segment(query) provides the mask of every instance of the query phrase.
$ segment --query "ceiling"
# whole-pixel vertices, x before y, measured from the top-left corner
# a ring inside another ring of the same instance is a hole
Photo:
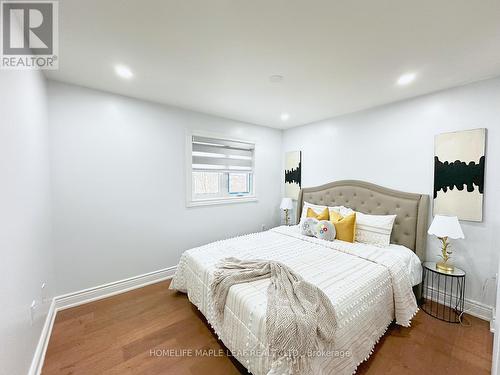
[[[287,128],[431,92],[500,74],[500,0],[380,0],[376,1],[344,0],[176,0],[60,0],[59,5],[59,23],[60,43],[59,70],[45,72],[49,78],[252,123],[279,128]],[[116,64],[126,65],[134,72],[134,78],[127,80],[118,77],[113,70]],[[406,86],[397,86],[398,76],[408,72],[416,72],[417,80]],[[285,78],[279,83],[269,81],[270,75],[281,75]],[[281,113],[289,113],[288,121],[281,121]]]

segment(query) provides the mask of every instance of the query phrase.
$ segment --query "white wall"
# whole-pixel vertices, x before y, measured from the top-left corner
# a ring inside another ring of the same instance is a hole
[[[260,230],[262,223],[269,227],[279,224],[279,206],[281,195],[281,131],[251,125],[75,86],[49,81],[49,117],[50,121],[55,242],[55,260],[58,294],[82,289],[167,267],[176,265],[184,250],[216,240]],[[258,202],[202,207],[186,208],[185,185],[185,138],[187,129],[208,131],[237,139],[256,141],[256,185]]]
[[[500,375],[500,283],[497,279],[496,303],[494,314],[495,314],[494,319],[494,336],[493,347],[492,360],[492,364],[491,375]],[[500,275],[500,263],[497,271]]]
[[[49,303],[41,304],[41,283],[47,282],[47,297],[51,297],[53,285],[49,179],[49,162],[45,80],[40,72],[0,70],[0,77],[0,274],[0,285],[2,304],[0,311],[0,374],[10,375],[27,373],[45,318]],[[33,299],[39,304],[33,325],[31,323],[29,308]]]
[[[411,192],[428,193],[432,198],[433,184],[433,159],[434,135],[443,132],[483,127],[488,128],[484,207],[484,219],[482,223],[462,222],[466,240],[451,242],[455,250],[453,255],[457,265],[467,271],[467,297],[490,305],[494,305],[494,282],[489,283],[489,290],[482,302],[482,287],[486,279],[494,276],[497,270],[499,248],[500,220],[499,210],[500,188],[500,78],[481,82],[409,100],[284,131],[283,142],[283,151],[302,150],[302,179],[304,187],[314,186],[340,179],[356,179],[368,181],[392,188]],[[430,239],[427,251],[427,260],[436,260],[439,246],[436,239]]]

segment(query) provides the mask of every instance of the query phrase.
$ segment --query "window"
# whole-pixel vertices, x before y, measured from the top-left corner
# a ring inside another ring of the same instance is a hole
[[[255,200],[254,175],[254,150],[255,146],[253,143],[201,136],[192,135],[188,137],[188,155],[191,167],[188,176],[188,206],[198,205],[248,201]]]

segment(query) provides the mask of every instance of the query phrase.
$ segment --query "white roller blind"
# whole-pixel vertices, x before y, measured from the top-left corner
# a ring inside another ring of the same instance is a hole
[[[253,170],[254,158],[254,149],[255,145],[250,143],[225,140],[221,139],[198,136],[192,135],[192,167],[193,171],[223,171],[227,172],[242,171],[248,172]]]

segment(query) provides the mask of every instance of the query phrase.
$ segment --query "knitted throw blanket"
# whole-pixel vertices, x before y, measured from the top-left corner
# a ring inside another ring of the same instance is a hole
[[[308,359],[313,351],[317,350],[319,342],[332,343],[336,327],[336,317],[334,309],[328,297],[317,287],[305,281],[297,274],[283,264],[275,261],[259,260],[251,261],[232,258],[225,258],[219,262],[210,287],[215,319],[218,324],[222,324],[225,304],[229,289],[233,285],[268,278],[272,279],[267,291],[266,333],[270,354],[275,358],[285,358],[291,361],[291,369],[293,374],[306,373],[310,370]]]

